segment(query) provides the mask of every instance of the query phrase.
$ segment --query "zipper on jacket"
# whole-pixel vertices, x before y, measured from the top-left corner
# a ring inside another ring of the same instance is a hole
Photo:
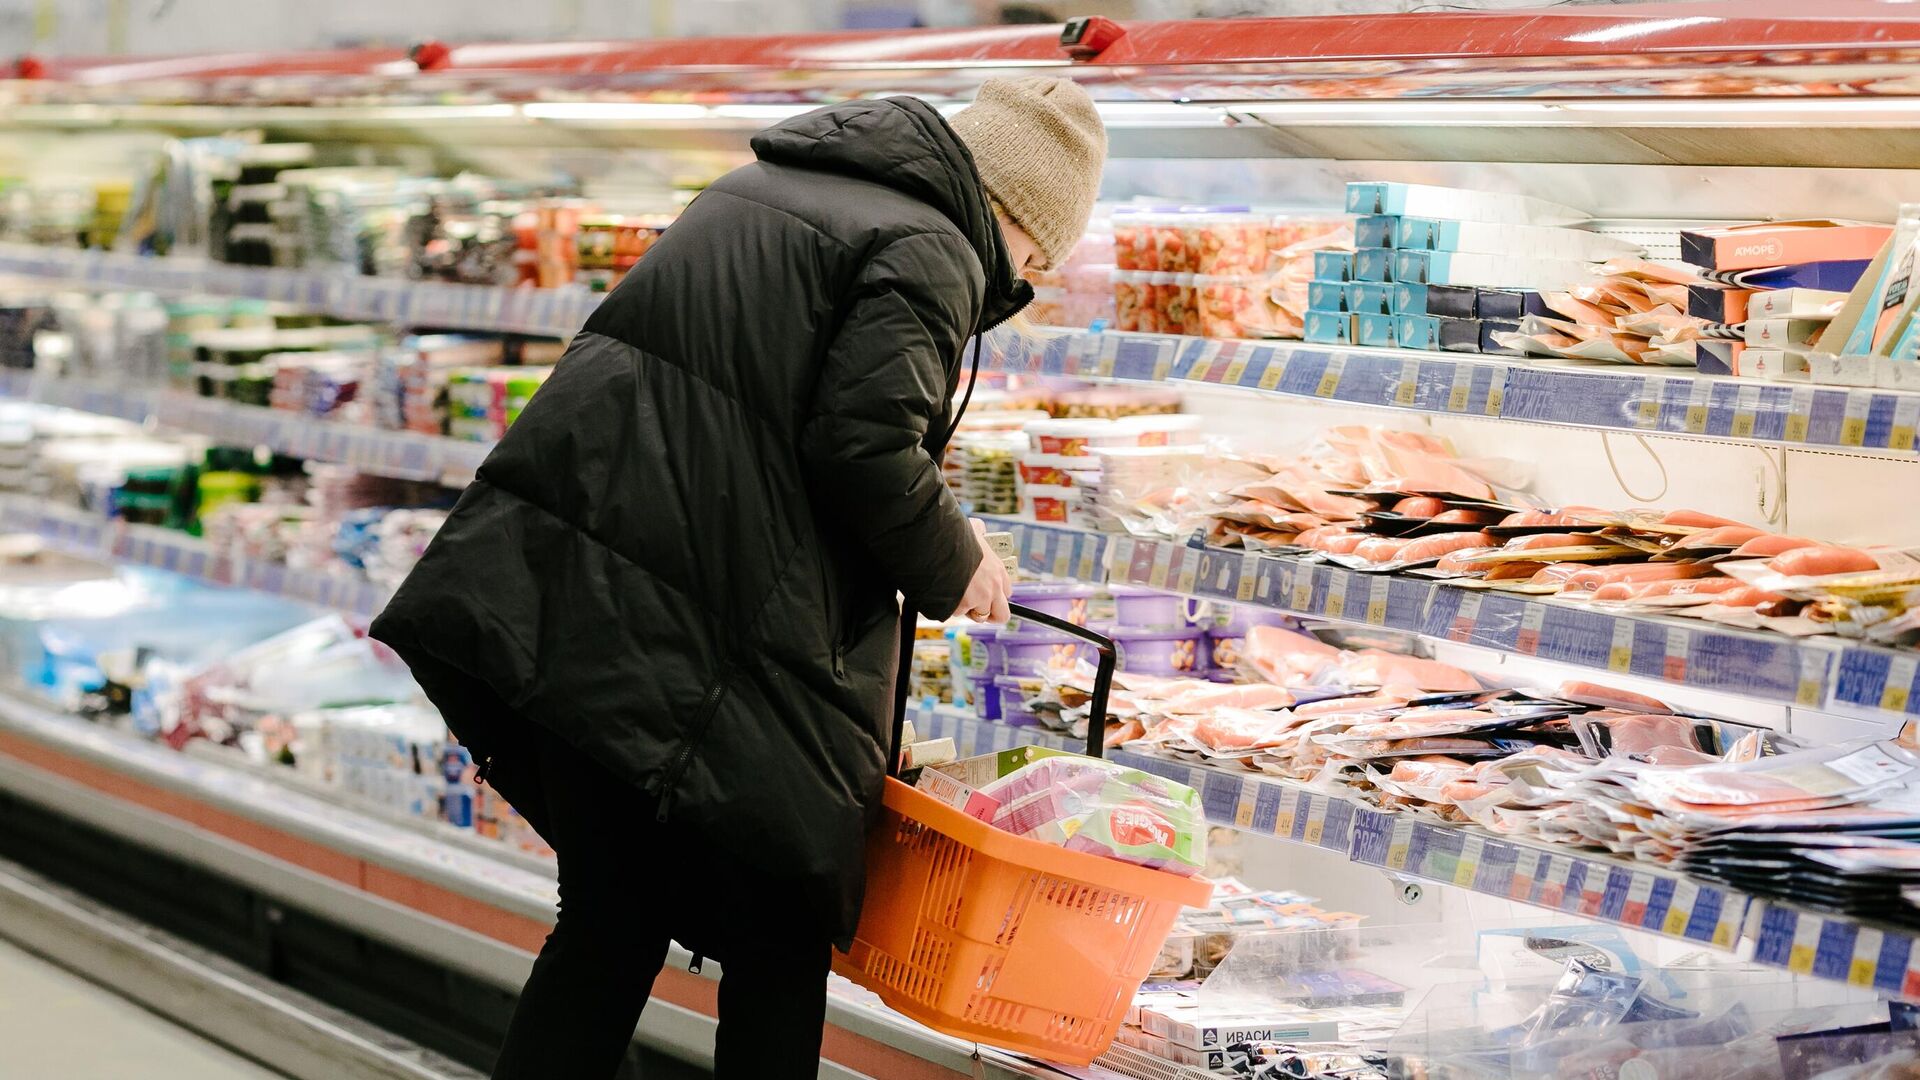
[[[667,822],[675,789],[687,769],[715,714],[724,693],[729,670],[725,667],[709,689],[700,709],[683,738],[680,750],[664,775],[660,786],[656,822]]]
[[[701,953],[696,952],[692,954],[687,970],[691,974],[698,975],[702,973],[704,957]]]

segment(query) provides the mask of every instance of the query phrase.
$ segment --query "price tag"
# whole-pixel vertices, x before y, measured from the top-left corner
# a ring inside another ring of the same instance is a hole
[[[1265,391],[1275,391],[1284,377],[1289,356],[1277,349],[1271,356],[1257,384],[1258,389]]]
[[[1098,562],[1102,546],[1107,542],[1103,539],[1091,536],[1082,536],[1076,540],[1076,548],[1078,552],[1078,570],[1076,577],[1081,581],[1095,582],[1105,580],[1104,567]]]
[[[1755,385],[1748,384],[1740,387],[1737,395],[1735,411],[1732,421],[1730,435],[1736,438],[1752,438],[1760,398],[1761,388]]]
[[[1131,537],[1122,537],[1113,542],[1112,578],[1125,583],[1135,583],[1131,568],[1137,541]]]
[[[1867,424],[1874,396],[1869,392],[1856,390],[1846,392],[1844,410],[1840,434],[1840,445],[1858,448],[1864,444]]]
[[[1546,612],[1545,605],[1538,603],[1529,603],[1524,610],[1521,626],[1516,642],[1516,651],[1528,655],[1537,655],[1540,635],[1543,625]]]
[[[1555,855],[1550,857],[1541,896],[1541,904],[1559,910],[1567,897],[1566,885],[1571,869],[1571,860],[1563,856]]]
[[[1201,560],[1200,553],[1191,549],[1182,548],[1183,560],[1180,564],[1174,588],[1178,592],[1189,595],[1193,594]]]
[[[1879,704],[1881,709],[1891,712],[1904,714],[1908,709],[1911,690],[1919,663],[1914,656],[1902,654],[1894,657],[1891,661]]]
[[[1916,426],[1920,426],[1920,395],[1908,393],[1898,395],[1889,438],[1889,449],[1910,450],[1914,448]]]
[[[1504,400],[1504,388],[1509,369],[1503,365],[1491,368],[1491,376],[1483,412],[1484,416],[1497,417],[1502,415]]]
[[[1310,801],[1304,837],[1305,842],[1310,845],[1318,846],[1323,835],[1330,802],[1326,796],[1303,794],[1301,798]]]
[[[1668,681],[1676,683],[1684,683],[1686,679],[1691,631],[1683,627],[1676,627],[1666,629],[1665,653],[1663,663],[1663,677]]]
[[[1196,351],[1192,362],[1186,370],[1188,380],[1210,383],[1218,383],[1223,381],[1214,377],[1214,371],[1218,356],[1223,350],[1237,346],[1220,340],[1210,339],[1204,341]]]
[[[1299,818],[1299,804],[1306,796],[1296,789],[1280,787],[1280,801],[1273,832],[1276,837],[1292,839],[1296,824]]]
[[[1393,397],[1394,404],[1405,407],[1413,406],[1416,402],[1420,367],[1420,362],[1416,359],[1402,359],[1400,366],[1400,370]]]
[[[1239,582],[1234,596],[1238,602],[1247,603],[1254,599],[1258,569],[1258,555],[1249,554],[1242,557]]]
[[[1313,571],[1304,565],[1294,568],[1290,604],[1291,610],[1304,613],[1309,611],[1312,597],[1312,587]]]
[[[1171,561],[1177,546],[1169,542],[1156,543],[1147,583],[1152,588],[1165,589],[1171,568]]]
[[[1635,418],[1635,428],[1640,429],[1652,429],[1658,426],[1661,410],[1661,395],[1667,379],[1643,378],[1639,383],[1640,391]]]
[[[1690,881],[1683,879],[1677,883],[1674,895],[1666,917],[1660,929],[1665,935],[1673,937],[1684,937],[1700,892],[1698,885]]]
[[[1114,373],[1121,340],[1116,334],[1101,334],[1095,357],[1093,376],[1111,378]]]
[[[1709,416],[1709,404],[1711,399],[1712,383],[1703,377],[1693,379],[1689,393],[1685,421],[1685,431],[1697,434],[1706,432]]]
[[[1876,928],[1862,926],[1854,939],[1851,958],[1848,969],[1847,980],[1850,984],[1867,988],[1874,986],[1880,954],[1884,943],[1884,932]]]
[[[1321,398],[1330,398],[1336,395],[1347,361],[1347,353],[1334,353],[1329,358],[1324,371],[1316,387],[1315,396]]]
[[[1468,591],[1462,598],[1447,635],[1450,640],[1458,642],[1470,642],[1483,597],[1476,591]]]
[[[1331,619],[1340,619],[1345,617],[1347,606],[1347,595],[1348,589],[1355,575],[1347,572],[1332,571],[1325,603],[1324,614]]]
[[[1788,955],[1787,969],[1797,974],[1811,974],[1817,947],[1824,920],[1817,917],[1802,915],[1796,922]]]
[[[1804,646],[1799,649],[1799,681],[1794,702],[1804,707],[1816,707],[1821,704],[1826,681],[1828,656],[1824,651]]]
[[[1467,834],[1463,842],[1462,851],[1456,862],[1456,866],[1452,881],[1455,886],[1472,887],[1485,850],[1485,839],[1477,834]]]
[[[1616,617],[1613,621],[1611,642],[1608,657],[1608,670],[1615,673],[1627,673],[1631,671],[1634,628],[1631,620]]]
[[[1223,377],[1220,381],[1223,385],[1238,386],[1248,365],[1250,350],[1243,348],[1237,350],[1228,363]]]
[[[1384,626],[1387,621],[1390,581],[1383,575],[1375,575],[1370,580],[1369,596],[1365,620],[1369,625]]]
[[[1054,577],[1065,577],[1069,575],[1075,539],[1065,534],[1054,533],[1049,536],[1049,545],[1053,550],[1050,571]]]
[[[1784,424],[1784,442],[1806,442],[1812,411],[1814,392],[1810,386],[1795,386],[1790,393],[1789,411]]]
[[[1653,890],[1655,879],[1652,875],[1641,873],[1634,873],[1620,917],[1623,923],[1636,927],[1642,925]]]
[[[1156,382],[1165,381],[1171,372],[1178,358],[1180,344],[1176,341],[1165,341],[1160,343],[1156,350],[1151,379]]]
[[[1261,791],[1266,786],[1251,778],[1240,784],[1240,792],[1234,815],[1235,828],[1246,829],[1253,825],[1255,808],[1258,802]]]
[[[1465,411],[1470,397],[1473,374],[1473,367],[1464,363],[1454,363],[1447,405],[1447,412],[1460,413]]]
[[[1396,815],[1392,829],[1385,864],[1386,869],[1397,870],[1406,869],[1415,822],[1407,815]]]

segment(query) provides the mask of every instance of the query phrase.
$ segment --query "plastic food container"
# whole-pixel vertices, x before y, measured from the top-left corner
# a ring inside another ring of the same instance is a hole
[[[1052,584],[1023,583],[1013,586],[1011,601],[1080,626],[1088,625],[1089,605],[1098,592],[1095,587],[1075,584]],[[1008,623],[1008,630],[1018,632],[1022,627],[1016,617]]]
[[[1195,628],[1167,630],[1121,627],[1111,633],[1119,656],[1118,663],[1120,670],[1146,675],[1170,676],[1192,676],[1212,668],[1211,640],[1205,632]]]
[[[1021,481],[1026,484],[1071,487],[1099,478],[1100,466],[1098,461],[1086,456],[1032,453],[1022,457],[1018,466]]]
[[[1145,447],[1191,445],[1200,441],[1200,430],[1204,423],[1204,417],[1191,414],[1161,414],[1126,417],[1113,422],[1126,441],[1118,444]]]
[[[1127,627],[1167,630],[1183,630],[1189,627],[1187,600],[1183,597],[1145,588],[1117,585],[1109,587],[1114,601],[1116,625]]]
[[[1024,517],[1037,522],[1071,524],[1078,518],[1079,505],[1074,488],[1051,485],[1027,484],[1020,493],[1021,512]]]
[[[1047,420],[1030,423],[1025,428],[1032,450],[1040,454],[1063,456],[1085,456],[1089,447],[1095,445],[1109,445],[1115,434],[1113,427],[1115,421],[1076,419],[1072,420]]]
[[[1050,666],[1068,667],[1080,659],[1093,659],[1092,647],[1066,635],[1050,630],[1016,632],[1004,631],[996,638],[991,650],[999,669],[1007,675],[1029,675],[1038,673]]]

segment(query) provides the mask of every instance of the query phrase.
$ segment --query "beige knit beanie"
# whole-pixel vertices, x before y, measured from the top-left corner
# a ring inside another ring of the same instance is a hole
[[[989,80],[982,85],[974,102],[951,117],[952,127],[969,148],[988,194],[1037,242],[1049,266],[1057,266],[1066,258],[1087,227],[1098,190],[1107,147],[1106,134],[1091,97],[1073,81],[1042,77]]]

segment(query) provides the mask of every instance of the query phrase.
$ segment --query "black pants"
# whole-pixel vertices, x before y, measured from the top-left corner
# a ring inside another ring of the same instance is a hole
[[[698,852],[673,852],[655,823],[655,801],[537,724],[522,723],[526,736],[496,750],[489,781],[553,847],[558,857],[560,913],[524,987],[492,1076],[497,1080],[608,1080],[619,1068],[670,944],[669,915],[658,900],[661,880],[701,876]],[[818,1072],[831,946],[824,941],[782,942],[776,939],[728,957],[719,991],[715,1067],[716,1080],[813,1080]],[[769,893],[767,903],[777,907],[778,893]]]

